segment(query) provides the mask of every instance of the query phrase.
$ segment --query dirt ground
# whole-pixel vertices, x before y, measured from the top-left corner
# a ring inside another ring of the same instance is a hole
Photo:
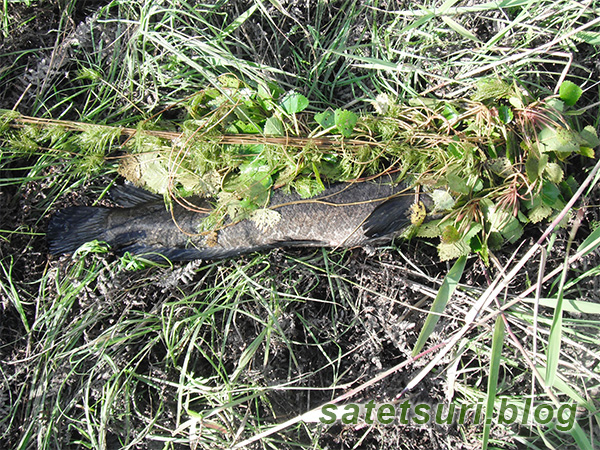
[[[324,267],[325,260],[320,250],[271,251],[262,261],[284,290],[290,279],[297,280],[296,290],[307,292],[320,302],[290,302],[279,324],[294,343],[296,364],[290,374],[289,350],[284,343],[272,344],[280,353],[270,357],[268,366],[248,375],[268,386],[325,366],[332,355],[350,352],[352,357],[343,360],[342,366],[323,370],[319,379],[311,378],[311,387],[320,388],[331,385],[334,377],[343,374],[343,381],[365,381],[409,357],[425,315],[404,305],[418,305],[429,297],[423,293],[432,287],[414,267],[433,278],[446,274],[450,265],[438,262],[435,246],[416,240],[368,254],[362,249],[329,253],[327,262],[336,264],[342,289],[332,290],[332,280],[311,266]],[[11,109],[16,105],[21,113],[29,114],[37,95],[53,86],[68,86],[76,69],[71,60],[73,53],[84,51],[92,31],[104,33],[109,41],[116,32],[93,22],[94,12],[107,1],[80,1],[66,16],[59,1],[36,5],[35,11],[21,3],[9,3],[10,14],[20,17],[24,25],[0,42],[4,56],[0,66],[6,67],[10,76],[3,79],[0,94],[0,108]],[[12,260],[12,281],[18,284],[24,298],[35,298],[41,277],[49,268],[69,266],[68,259],[48,257],[44,234],[51,211],[46,210],[49,186],[54,179],[53,168],[48,168],[48,181],[33,181],[23,189],[3,185],[0,192],[0,221],[3,234],[0,240],[0,261]],[[177,295],[191,294],[219,273],[216,269],[192,271],[198,267],[179,264],[174,269],[156,268],[128,273],[107,281],[102,289],[78,300],[82,310],[91,301],[110,311],[106,320],[126,314],[133,308],[150,313]],[[468,436],[456,425],[405,426],[397,423],[368,430],[358,427],[336,425],[323,431],[318,443],[324,448],[402,449],[425,448],[456,449],[478,448],[477,429],[468,429]],[[2,386],[2,380],[22,372],[21,380],[26,383],[26,333],[19,316],[4,294],[0,294],[0,359],[4,376],[0,381],[0,416],[8,396],[17,392],[16,386]],[[298,412],[321,404],[331,398],[331,391],[280,391],[271,393],[272,410],[263,412],[279,422]],[[269,43],[267,24],[257,19],[244,25],[245,38],[254,42],[255,53],[237,55],[246,58],[263,57],[261,62],[289,71],[294,69],[290,47],[275,55]],[[425,363],[417,361],[372,387],[361,392],[357,402],[375,399],[379,402],[395,401],[403,388]],[[230,334],[223,360],[224,367],[231,367],[239,358],[245,342],[252,342],[260,332],[255,321],[238,322],[237,342]],[[311,24],[316,12],[304,1],[283,1],[291,17],[272,11],[281,29],[292,28],[296,20]],[[447,394],[445,372],[436,377],[428,377],[410,395],[411,399],[444,402]],[[52,207],[92,204],[110,178],[99,178],[76,194],[66,196]],[[473,287],[485,287],[496,272],[474,258],[469,260],[464,281]],[[438,339],[458,328],[465,306],[459,300],[451,304],[438,325]],[[64,45],[55,51],[60,20],[67,20],[70,33],[78,38],[78,47]],[[542,225],[527,228],[520,254],[539,236]],[[25,173],[28,161],[22,161],[11,171],[0,174],[4,179]],[[254,257],[249,256],[222,263],[224,270],[242,266]],[[340,89],[331,95],[342,105],[353,95],[349,89]],[[31,48],[25,61],[19,61],[18,71],[10,53]],[[505,264],[517,248],[509,245],[495,256]],[[524,283],[536,278],[536,268],[530,267],[520,275],[519,282]],[[153,372],[153,356],[148,361],[147,374],[174,379],[177,374]],[[239,13],[246,9],[245,1],[233,1],[223,7]],[[4,448],[14,448],[18,435],[3,436]],[[597,62],[586,61],[584,48],[578,62],[599,71]],[[287,45],[305,45],[300,36],[292,34]],[[316,353],[311,345],[315,340],[329,343]],[[339,2],[331,2],[330,15],[320,20],[332,20]],[[248,316],[265,314],[248,303]],[[299,429],[293,437],[302,441],[310,438]],[[598,213],[588,212],[588,222],[599,221]],[[195,368],[197,374],[210,373],[211,367]],[[331,340],[332,330],[341,333],[343,339]],[[249,276],[265,267],[261,265],[249,268]],[[350,307],[362,310],[361,317],[349,313]],[[582,239],[590,229],[585,224],[579,232]],[[555,245],[565,247],[566,233]],[[107,447],[117,449],[117,435]],[[334,312],[337,301],[348,307]],[[173,427],[167,416],[161,426]],[[152,442],[135,448],[155,448]],[[549,264],[559,264],[560,253],[554,253],[557,259]],[[353,298],[335,298],[340,292]],[[307,335],[307,329],[313,330],[318,336]],[[147,407],[151,409],[151,399],[146,398]],[[27,314],[34,315],[33,304]],[[132,356],[138,349],[129,347]],[[114,255],[102,256],[112,261]],[[482,24],[481,33],[488,32]],[[282,84],[293,82],[284,78]],[[101,330],[88,330],[92,334]]]

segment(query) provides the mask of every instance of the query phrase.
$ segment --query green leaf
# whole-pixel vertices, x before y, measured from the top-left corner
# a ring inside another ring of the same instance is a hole
[[[320,113],[315,114],[314,118],[319,125],[325,129],[332,128],[335,124],[335,115],[332,109],[328,109]]]
[[[592,148],[596,147],[600,145],[600,140],[597,135],[596,129],[592,125],[588,125],[579,133],[582,139],[587,146]]]
[[[440,315],[444,310],[447,304],[461,279],[466,263],[466,256],[461,256],[455,263],[446,276],[437,294],[430,311],[426,319],[412,353],[413,357],[421,351],[425,343],[432,333],[439,319]]]
[[[438,255],[441,261],[445,261],[465,256],[471,253],[471,240],[482,230],[482,225],[473,222],[467,232],[463,235],[461,239],[457,241],[452,241],[456,237],[451,226],[445,228],[442,234],[442,242],[438,246]]]
[[[449,120],[453,120],[457,119],[460,115],[459,113],[453,105],[449,103],[446,103],[442,112],[442,114],[445,118]]]
[[[301,198],[305,199],[313,197],[317,195],[323,191],[324,187],[323,183],[315,179],[306,177],[299,178],[290,184],[294,187],[294,188]]]
[[[504,226],[501,231],[501,233],[506,240],[511,243],[515,243],[520,239],[523,234],[523,227],[516,217],[511,216],[508,221]]]
[[[578,251],[583,253],[583,255],[588,255],[591,251],[595,251],[600,245],[600,226],[593,231],[593,232],[588,235],[580,245]]]
[[[281,101],[281,106],[287,114],[295,114],[302,111],[308,107],[309,103],[307,98],[301,94],[292,91],[286,95],[284,97]]]
[[[511,108],[505,105],[500,105],[498,108],[498,116],[501,121],[506,124],[510,123],[513,120],[514,116],[513,112]]]
[[[581,31],[575,34],[575,37],[589,44],[594,45],[600,45],[600,32],[592,31],[584,30],[586,31]]]
[[[455,199],[445,190],[441,189],[436,189],[430,195],[435,205],[434,209],[437,211],[446,211],[450,210],[454,207],[455,203]]]
[[[337,109],[334,114],[335,124],[339,132],[346,138],[350,137],[358,120],[358,116],[350,111],[341,109]]]
[[[285,133],[284,129],[283,124],[277,117],[270,117],[265,121],[264,132],[265,135],[278,136],[283,136]]]
[[[453,191],[462,194],[468,195],[472,191],[469,187],[463,177],[455,172],[452,172],[447,175],[447,179],[448,187]]]
[[[502,316],[499,316],[496,320],[494,329],[490,359],[490,366],[487,390],[487,400],[485,412],[485,418],[482,443],[483,450],[487,449],[494,411],[494,405],[497,394],[497,387],[500,363],[501,359],[504,340],[505,328]]]
[[[579,86],[574,83],[570,81],[566,80],[561,85],[559,89],[559,96],[561,100],[563,100],[566,105],[571,106],[575,105],[578,100],[582,94],[582,90]]]
[[[551,207],[557,204],[560,195],[560,191],[558,187],[553,183],[546,180],[543,182],[541,196],[543,203]]]
[[[544,171],[549,181],[556,184],[560,183],[563,179],[564,175],[563,171],[559,164],[550,162],[545,165]]]
[[[555,151],[553,152],[569,153],[576,152],[580,149],[579,140],[580,142],[580,137],[570,130],[562,127],[555,129],[549,127],[545,127],[539,132],[538,136],[539,140],[542,145],[542,151],[547,152]]]
[[[544,204],[540,204],[531,209],[528,215],[529,220],[533,223],[538,223],[543,220],[550,216],[552,212],[552,208]]]

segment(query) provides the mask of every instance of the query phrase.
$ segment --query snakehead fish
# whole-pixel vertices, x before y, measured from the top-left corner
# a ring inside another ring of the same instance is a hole
[[[266,225],[248,219],[237,222],[226,223],[214,232],[198,233],[199,226],[207,213],[197,212],[175,205],[172,211],[166,209],[163,198],[131,186],[122,186],[113,197],[120,207],[71,207],[60,211],[53,216],[48,227],[47,236],[50,254],[72,253],[84,243],[93,240],[105,241],[116,253],[147,254],[152,260],[161,255],[171,260],[220,259],[255,251],[261,251],[281,247],[305,246],[312,247],[344,247],[375,246],[391,241],[410,223],[415,205],[430,206],[431,201],[427,195],[420,195],[417,204],[414,191],[407,191],[405,187],[378,182],[334,183],[314,198],[302,199],[297,193],[284,193],[280,188],[272,193],[269,208],[278,213],[275,220]],[[207,199],[195,199],[194,205],[210,211],[211,205]]]

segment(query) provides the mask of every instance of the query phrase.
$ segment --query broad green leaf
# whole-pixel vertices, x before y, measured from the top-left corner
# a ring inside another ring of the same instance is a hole
[[[453,237],[451,228],[446,227],[442,236],[442,242],[438,246],[438,255],[441,261],[446,261],[470,254],[472,250],[471,245],[471,241],[475,235],[481,231],[482,227],[480,224],[472,223],[468,231],[457,241],[449,242]],[[444,240],[446,237],[448,241]]]
[[[499,107],[498,105],[498,116],[501,121],[506,124],[510,123],[513,120],[514,116],[512,109],[508,106],[504,105],[500,105]]]
[[[574,83],[570,81],[566,80],[561,85],[559,89],[559,95],[560,99],[564,101],[565,104],[569,106],[573,106],[579,99],[582,94],[582,90],[579,86]]]
[[[505,157],[499,157],[501,158],[496,158],[488,162],[488,166],[491,171],[500,177],[505,178],[514,173],[515,171],[509,159]]]
[[[289,92],[281,101],[281,106],[287,114],[294,114],[298,113],[302,111],[308,107],[309,103],[308,99],[303,95],[296,92]]]
[[[453,105],[449,103],[446,103],[442,112],[442,114],[445,118],[449,120],[453,120],[457,119],[460,115],[459,113]]]
[[[238,89],[242,87],[242,83],[239,78],[236,77],[232,75],[225,74],[218,76],[218,81],[220,85],[226,88]]]
[[[335,115],[332,109],[328,109],[320,113],[315,114],[314,118],[319,125],[325,129],[332,128],[335,124]]]
[[[491,99],[498,99],[512,96],[514,92],[512,86],[495,77],[488,78],[483,78],[477,81],[476,86],[476,91],[471,98],[476,101],[483,101]]]
[[[487,399],[482,444],[483,450],[487,450],[493,415],[494,417],[494,405],[497,394],[497,387],[500,363],[504,341],[505,327],[502,316],[499,316],[495,322],[490,359],[490,366],[487,390]]]
[[[323,191],[324,187],[323,183],[316,180],[312,178],[305,177],[301,177],[291,183],[293,187],[300,196],[301,198],[306,199],[313,197],[317,195]]]
[[[455,172],[452,172],[447,175],[447,179],[448,187],[453,191],[462,194],[468,195],[472,191],[469,187],[463,177]]]
[[[563,179],[564,173],[562,169],[558,163],[549,162],[545,167],[544,171],[549,181],[556,184],[560,183]]]
[[[442,241],[442,242],[446,243],[451,244],[458,242],[461,238],[461,236],[459,232],[456,228],[456,227],[452,225],[448,225],[443,229],[441,237]]]
[[[427,317],[414,348],[412,354],[414,356],[420,352],[428,338],[429,338],[446,306],[461,278],[466,264],[466,256],[461,256],[455,263],[446,276],[438,292]]]
[[[580,133],[582,139],[587,146],[592,148],[596,147],[600,145],[600,139],[599,139],[595,128],[591,125],[587,125]]]
[[[577,152],[580,147],[579,142],[580,138],[571,131],[561,127],[556,129],[548,127],[545,127],[539,132],[538,136],[544,152],[552,152],[550,151],[565,153]]]
[[[528,215],[529,220],[533,223],[538,223],[544,220],[550,216],[552,212],[552,208],[544,204],[540,204],[532,208]]]
[[[446,211],[450,210],[454,207],[455,203],[455,199],[445,190],[441,189],[435,189],[430,195],[434,203],[434,209],[437,211]]]
[[[555,206],[559,200],[560,192],[559,188],[553,183],[549,181],[544,180],[542,188],[541,197],[544,204],[551,207]]]
[[[350,137],[358,120],[358,116],[350,111],[341,109],[337,109],[334,114],[335,124],[339,132],[346,138]]]
[[[270,117],[265,121],[264,132],[265,135],[278,136],[283,136],[285,133],[282,121],[276,117]]]

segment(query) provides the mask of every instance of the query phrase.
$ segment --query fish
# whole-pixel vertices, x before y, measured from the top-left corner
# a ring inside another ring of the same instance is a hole
[[[172,211],[166,207],[163,197],[130,185],[123,185],[112,192],[116,207],[73,206],[59,211],[52,216],[47,231],[49,254],[56,255],[73,253],[84,243],[96,240],[106,242],[114,252],[121,255],[127,252],[154,260],[165,258],[171,261],[206,260],[219,260],[253,252],[262,252],[277,248],[298,247],[326,247],[333,248],[376,247],[390,242],[402,233],[408,225],[415,222],[415,211],[431,209],[432,201],[428,195],[420,194],[417,200],[415,192],[404,185],[377,181],[328,184],[320,195],[307,199],[294,192],[286,192],[282,189],[273,190],[268,208],[277,213],[267,224],[254,220],[228,221],[212,232],[198,233],[200,225],[213,207],[210,198],[195,198],[193,211],[174,202]]]

